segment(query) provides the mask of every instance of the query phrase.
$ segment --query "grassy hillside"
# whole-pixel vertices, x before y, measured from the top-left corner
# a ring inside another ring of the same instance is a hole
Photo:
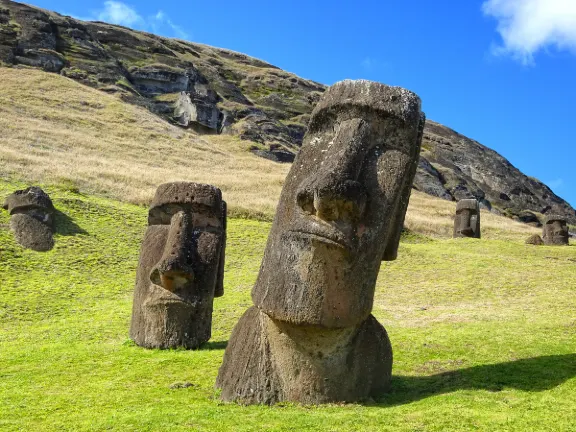
[[[246,148],[255,144],[228,136],[199,136],[164,122],[144,109],[125,103],[119,98],[82,85],[68,78],[32,69],[16,69],[0,67],[0,81],[2,85],[0,96],[0,177],[49,184],[138,204],[149,203],[158,184],[169,181],[184,180],[214,184],[219,187],[230,206],[232,215],[271,220],[289,165],[272,162],[252,155]],[[455,204],[414,191],[406,222],[410,230],[428,235],[450,237]],[[489,238],[524,238],[538,230],[486,212],[483,216],[483,234]]]
[[[232,326],[251,303],[249,293],[256,276],[270,223],[232,218],[229,225],[224,297],[215,301],[213,339],[198,351],[164,351],[140,349],[127,339],[138,250],[146,222],[146,208],[56,187],[46,187],[62,215],[57,218],[56,249],[44,255],[19,248],[8,230],[6,211],[0,214],[0,429],[4,431],[31,430],[37,431],[280,430],[364,431],[369,430],[417,431],[476,430],[539,430],[572,431],[576,404],[576,291],[576,247],[530,247],[517,240],[430,240],[418,243],[402,243],[398,261],[382,264],[376,292],[374,314],[388,329],[394,350],[393,393],[363,405],[333,405],[310,407],[287,404],[271,407],[233,405],[219,402],[213,385]],[[0,197],[25,184],[0,181]],[[187,388],[174,384],[191,383]]]

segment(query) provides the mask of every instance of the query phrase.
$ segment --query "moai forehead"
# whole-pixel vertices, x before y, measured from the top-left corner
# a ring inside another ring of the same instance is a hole
[[[148,220],[150,225],[168,223],[173,213],[183,209],[218,219],[225,219],[225,207],[220,189],[211,185],[187,182],[174,182],[160,185],[157,190],[150,207]]]
[[[478,213],[479,211],[479,202],[475,199],[464,199],[457,202],[456,212],[460,212],[464,210],[471,210],[469,211],[474,212]]]
[[[40,188],[35,186],[33,186],[22,190],[18,190],[11,194],[7,197],[3,206],[4,209],[9,211],[11,215],[15,213],[19,213],[24,212],[29,209],[45,209],[50,212],[54,212],[54,207],[52,202],[48,195]]]
[[[362,80],[340,82],[329,88],[315,108],[302,147],[293,164],[283,188],[258,279],[252,293],[255,304],[271,317],[296,323],[330,326],[347,326],[366,318],[372,306],[375,283],[381,260],[395,258],[419,154],[425,118],[420,109],[421,103],[417,95],[404,89]]]
[[[552,224],[557,223],[561,225],[566,225],[567,223],[565,218],[559,215],[548,215],[545,220],[545,224],[549,225]]]

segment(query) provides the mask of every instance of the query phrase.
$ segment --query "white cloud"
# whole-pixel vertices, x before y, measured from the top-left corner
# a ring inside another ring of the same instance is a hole
[[[181,27],[173,23],[169,17],[161,10],[159,10],[156,15],[152,17],[151,21],[153,30],[156,32],[156,29],[158,26],[167,25],[178,38],[184,39],[188,39],[189,37],[188,33],[184,31]]]
[[[172,21],[167,14],[160,10],[154,15],[145,18],[132,7],[119,1],[108,0],[104,2],[102,9],[92,12],[91,17],[75,17],[86,21],[92,21],[96,20],[124,26],[140,30],[149,31],[158,34],[170,37],[177,37],[183,39],[189,39],[190,35],[179,26]]]
[[[576,0],[487,0],[482,5],[483,14],[493,17],[498,21],[497,30],[502,38],[502,44],[495,47],[495,54],[508,54],[525,64],[533,64],[535,54],[550,47],[560,50],[568,50],[576,52]]]
[[[104,4],[104,9],[97,14],[97,20],[130,27],[144,27],[145,21],[134,9],[123,3],[116,1],[106,1]]]
[[[556,179],[548,182],[546,183],[548,186],[548,187],[554,190],[562,189],[561,188],[564,183],[563,179],[559,178]]]

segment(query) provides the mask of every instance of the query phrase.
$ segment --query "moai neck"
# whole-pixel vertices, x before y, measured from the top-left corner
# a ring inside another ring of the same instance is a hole
[[[349,327],[337,329],[331,329],[314,326],[299,326],[290,324],[286,322],[273,320],[263,313],[264,327],[269,344],[271,354],[279,380],[283,383],[283,391],[287,400],[297,400],[303,403],[319,403],[337,400],[339,395],[353,389],[345,389],[348,378],[350,355],[353,350],[352,342],[357,332],[358,327]],[[319,394],[324,400],[319,401]]]

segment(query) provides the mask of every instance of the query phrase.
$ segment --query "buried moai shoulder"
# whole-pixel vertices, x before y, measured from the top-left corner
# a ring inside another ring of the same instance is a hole
[[[453,237],[456,238],[466,237],[475,238],[481,238],[480,213],[479,202],[475,199],[464,199],[459,201],[458,202],[456,208],[456,215],[454,221]]]
[[[9,211],[11,216],[10,221],[10,226],[18,243],[25,248],[43,252],[51,250],[54,246],[54,240],[53,236],[54,228],[54,219],[55,209],[49,196],[39,187],[33,186],[22,190],[18,190],[8,196],[4,203],[3,208]]]
[[[556,215],[547,216],[543,225],[543,231],[542,238],[545,245],[568,245],[570,236],[567,223],[564,217]]]
[[[389,388],[392,365],[392,348],[385,330],[371,314],[376,280],[382,260],[395,259],[411,188],[418,161],[424,123],[418,96],[404,89],[367,81],[343,81],[329,88],[314,109],[302,147],[291,168],[283,188],[257,280],[252,292],[254,306],[245,313],[234,329],[216,383],[224,400],[268,404],[284,401],[319,403],[342,401],[358,401],[381,393]]]
[[[213,299],[223,295],[223,279],[226,237],[226,204],[223,200],[219,189],[210,185],[182,182],[159,185],[149,211],[147,229],[142,243],[136,280],[130,336],[138,345],[149,348],[171,348],[182,347],[194,349],[211,338]]]

